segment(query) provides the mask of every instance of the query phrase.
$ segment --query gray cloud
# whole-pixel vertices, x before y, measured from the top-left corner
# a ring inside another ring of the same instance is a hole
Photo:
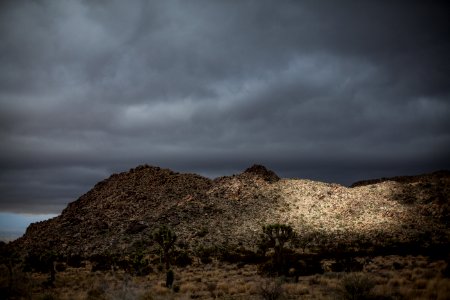
[[[124,171],[142,162],[213,177],[238,172],[254,162],[265,164],[283,176],[310,178],[347,184],[364,178],[425,172],[450,167],[450,81],[450,25],[447,16],[449,6],[444,2],[343,1],[339,2],[285,1],[281,4],[268,1],[137,1],[132,4],[121,1],[3,1],[0,10],[0,179],[0,210],[20,212],[57,212],[112,172]]]

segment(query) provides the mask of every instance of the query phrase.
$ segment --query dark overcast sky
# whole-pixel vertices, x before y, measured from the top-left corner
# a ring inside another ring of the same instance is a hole
[[[300,177],[347,184],[360,179],[386,176],[412,174],[450,168],[450,43],[449,6],[443,1],[165,1],[0,1],[0,211],[39,213],[57,213],[99,181],[114,172],[123,171],[144,163],[212,177],[240,172],[253,163],[263,164],[284,177]]]

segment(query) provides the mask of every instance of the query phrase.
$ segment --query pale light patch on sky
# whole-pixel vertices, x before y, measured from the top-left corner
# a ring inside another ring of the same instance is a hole
[[[17,238],[24,234],[27,227],[30,223],[38,222],[52,218],[58,216],[55,214],[18,214],[14,213],[0,212],[0,240],[5,241],[9,241],[13,239]]]

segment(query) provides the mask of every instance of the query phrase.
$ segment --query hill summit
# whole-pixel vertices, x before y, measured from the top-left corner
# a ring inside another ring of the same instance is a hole
[[[281,180],[280,179],[276,173],[272,171],[261,165],[254,165],[249,168],[245,170],[243,174],[247,174],[252,175],[259,177],[268,182],[275,182],[279,180]]]
[[[411,177],[407,180],[384,180],[359,183],[352,188],[330,183],[317,182],[305,179],[281,179],[274,172],[261,165],[254,165],[237,175],[220,177],[213,180],[196,174],[180,173],[158,167],[143,165],[119,174],[114,174],[97,184],[89,191],[67,206],[59,216],[49,220],[31,224],[24,235],[12,244],[23,252],[37,248],[51,247],[61,253],[69,255],[76,254],[87,256],[106,252],[123,254],[131,252],[140,245],[150,243],[152,232],[162,225],[168,225],[178,234],[178,242],[191,250],[206,245],[238,245],[254,250],[263,225],[277,223],[289,225],[301,235],[321,235],[321,242],[336,245],[340,243],[365,240],[374,243],[388,239],[405,242],[426,236],[430,243],[448,238],[450,213],[449,205],[450,185],[450,174],[446,172]]]

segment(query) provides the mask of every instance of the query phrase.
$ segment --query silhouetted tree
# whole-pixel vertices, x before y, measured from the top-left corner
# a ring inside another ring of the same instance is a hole
[[[166,287],[170,289],[171,288],[172,288],[174,280],[174,274],[173,269],[172,271],[171,269],[167,271],[166,276]]]
[[[47,280],[48,285],[53,286],[54,284],[55,279],[56,275],[55,263],[57,259],[57,255],[55,252],[51,251],[47,251],[42,254],[40,259],[41,259],[42,264],[47,268],[45,269],[49,272],[49,276],[48,281]]]
[[[49,273],[49,277],[46,284],[52,287],[56,276],[55,263],[57,259],[57,255],[54,251],[48,250],[35,250],[27,254],[25,258],[24,267],[24,271],[36,271],[42,273]]]
[[[274,264],[280,271],[283,266],[284,253],[286,244],[295,238],[295,233],[291,226],[283,224],[271,224],[263,226],[263,232],[259,245],[260,250],[264,252],[268,249],[273,248],[274,250]]]
[[[170,261],[171,255],[173,251],[177,236],[168,226],[162,225],[158,230],[153,233],[153,240],[158,243],[159,247],[160,246],[162,257],[165,263],[165,267],[167,271],[169,270],[170,266]]]

